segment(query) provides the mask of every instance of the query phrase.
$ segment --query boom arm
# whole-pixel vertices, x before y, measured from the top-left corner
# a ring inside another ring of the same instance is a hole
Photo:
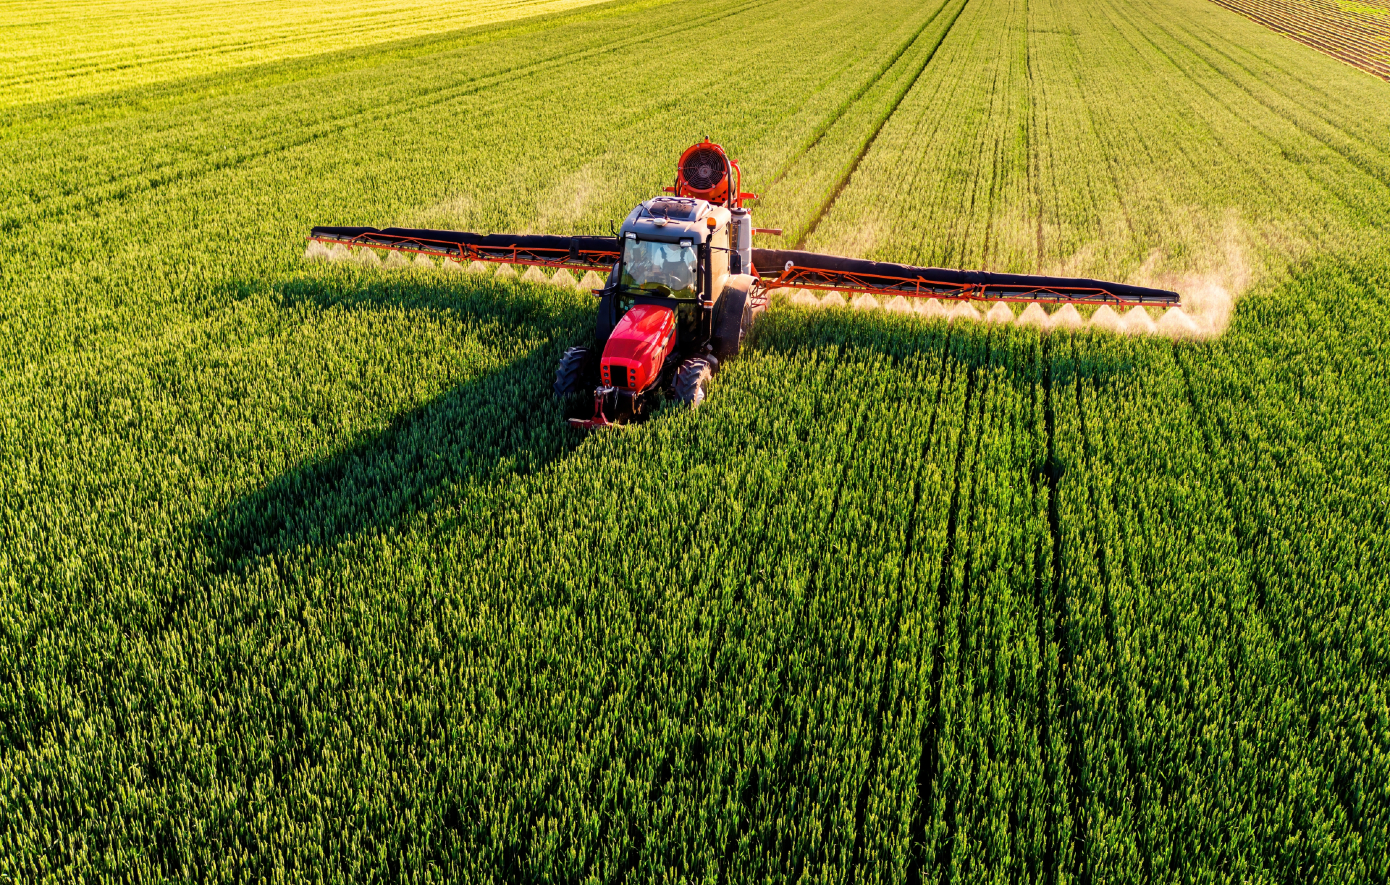
[[[621,245],[617,238],[609,236],[573,236],[482,234],[437,230],[389,228],[384,230],[367,227],[313,227],[308,240],[452,258],[461,261],[505,262],[513,264],[607,272],[619,260]]]
[[[877,262],[800,251],[753,249],[752,262],[763,289],[788,287],[949,299],[1094,304],[1179,305],[1179,294],[1170,291],[1080,278],[1066,278],[944,269]]]

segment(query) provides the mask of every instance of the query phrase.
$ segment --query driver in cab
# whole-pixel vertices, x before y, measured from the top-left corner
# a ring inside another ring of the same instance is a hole
[[[628,273],[636,284],[644,289],[662,287],[669,288],[672,293],[695,289],[695,272],[692,249],[675,244],[668,244],[648,241],[641,244],[641,248],[631,250]]]

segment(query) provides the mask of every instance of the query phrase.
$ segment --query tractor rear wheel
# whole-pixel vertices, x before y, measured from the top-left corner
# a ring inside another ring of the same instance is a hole
[[[740,288],[730,287],[725,290],[711,343],[715,355],[721,362],[737,357],[746,334],[752,322],[751,309],[747,291]]]
[[[752,313],[749,309],[748,294],[737,289],[724,291],[724,300],[720,307],[719,318],[714,326],[714,336],[710,343],[714,348],[714,356],[719,357],[720,363],[738,356],[738,351],[753,320]]]
[[[687,404],[693,409],[698,408],[707,397],[709,384],[713,371],[708,360],[697,357],[685,360],[677,369],[674,386],[675,398],[679,401]]]
[[[587,386],[587,377],[591,362],[589,348],[577,346],[566,350],[557,368],[556,379],[552,388],[555,396],[561,399],[580,392]]]

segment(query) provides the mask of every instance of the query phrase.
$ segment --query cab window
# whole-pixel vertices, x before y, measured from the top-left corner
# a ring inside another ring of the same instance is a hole
[[[642,293],[665,297],[695,298],[698,278],[698,257],[693,245],[626,239],[625,243],[620,287],[624,290],[637,290]]]

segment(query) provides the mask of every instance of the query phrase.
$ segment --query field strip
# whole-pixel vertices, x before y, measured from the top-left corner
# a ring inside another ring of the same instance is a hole
[[[706,550],[711,543],[740,537],[748,539],[742,546],[744,556],[737,556],[738,547],[729,551],[728,559],[719,553],[704,560],[705,575],[673,577],[672,584],[683,586],[709,585],[711,590],[696,596],[716,600],[713,614],[699,616],[710,635],[704,670],[681,702],[686,710],[719,709],[731,675],[724,654],[748,653],[740,624],[743,609],[762,605],[745,594],[736,576],[763,572],[772,563],[797,555],[797,551],[784,549],[785,535],[768,536],[781,506],[790,504],[792,512],[797,512],[797,497],[807,489],[784,485],[783,480],[805,473],[797,468],[819,466],[832,469],[837,489],[827,512],[813,522],[820,527],[835,526],[838,503],[849,474],[844,458],[823,461],[802,445],[787,446],[788,463],[779,466],[773,485],[751,496],[738,496],[741,507],[730,520],[718,511],[707,513],[701,521],[709,535],[695,539],[696,546]],[[725,857],[732,857],[751,827],[760,823],[753,814],[744,814],[725,839]],[[800,552],[808,557],[811,568],[805,584],[806,604],[811,605],[819,589],[815,571],[824,557],[814,550]],[[666,783],[656,782],[654,788],[664,801],[670,788],[670,804],[678,806],[693,799],[678,788],[684,786],[674,779]],[[757,394],[740,382],[765,380],[751,375],[752,369],[722,382],[733,386],[729,394],[739,399]],[[774,736],[787,732],[787,718],[796,709],[789,703],[769,730]],[[854,451],[867,422],[855,419],[854,439],[837,451]],[[703,441],[704,445],[737,446],[738,440],[733,438]],[[810,543],[817,546],[830,543],[823,529]],[[752,772],[766,787],[772,772]],[[759,513],[755,504],[767,499],[767,513]],[[839,368],[834,363],[828,369],[827,381]],[[743,778],[743,768],[725,775]],[[811,413],[820,414],[819,406],[806,406]],[[805,377],[795,377],[788,380],[794,385]],[[829,478],[828,471],[820,473],[822,480]],[[598,798],[592,788],[586,796]],[[752,526],[739,520],[754,520]]]
[[[1212,85],[1195,75],[1191,66],[1182,62],[1175,54],[1176,47],[1165,48],[1159,45],[1152,34],[1142,29],[1120,9],[1110,3],[1106,9],[1124,20],[1125,29],[1116,24],[1116,32],[1136,54],[1144,48],[1135,42],[1135,37],[1167,63],[1168,67],[1177,71],[1195,88],[1201,91],[1215,107],[1228,112],[1245,129],[1266,138],[1259,128],[1245,116],[1244,110],[1233,109],[1229,101],[1217,94]],[[1232,164],[1240,163],[1240,157],[1223,133],[1212,131],[1212,139]],[[1178,148],[1191,169],[1198,169],[1202,162],[1201,154],[1185,144],[1179,144]],[[1279,192],[1278,186],[1264,177],[1263,169],[1255,171],[1267,195],[1274,196]],[[1102,100],[1104,96],[1096,95],[1087,107],[1096,108],[1094,102]]]
[[[1192,73],[1189,66],[1181,63],[1173,53],[1179,49],[1266,110],[1341,157],[1368,177],[1383,184],[1390,184],[1390,172],[1385,161],[1390,158],[1385,150],[1367,141],[1366,137],[1325,119],[1317,107],[1298,107],[1301,111],[1314,117],[1318,123],[1336,133],[1351,145],[1338,144],[1325,133],[1320,133],[1287,108],[1271,100],[1268,88],[1247,65],[1187,27],[1155,19],[1155,26],[1173,43],[1174,51],[1159,47],[1151,35],[1143,32],[1131,16],[1113,6],[1126,20],[1126,24],[1137,33],[1143,34],[1145,40],[1176,68],[1183,71],[1190,81],[1253,129],[1260,130],[1255,123],[1243,116],[1230,100],[1217,96],[1203,80]],[[1244,82],[1213,59],[1224,59],[1248,77]],[[1169,28],[1181,28],[1181,33],[1175,33]]]
[[[1213,84],[1194,73],[1194,64],[1203,66],[1219,77],[1219,82],[1255,101],[1259,107],[1305,137],[1317,143],[1342,159],[1352,168],[1365,172],[1357,161],[1283,112],[1262,102],[1246,87],[1235,81],[1185,43],[1163,29],[1161,23],[1155,22],[1155,28],[1173,43],[1171,49],[1160,46],[1154,35],[1141,29],[1118,7],[1112,6],[1117,14],[1125,17],[1125,24],[1176,70],[1242,127],[1263,141],[1271,148],[1284,142],[1252,119],[1249,106],[1241,108],[1217,93]],[[1213,138],[1234,165],[1240,163],[1240,153],[1231,145],[1227,134],[1213,130]],[[1271,171],[1258,168],[1254,171],[1271,197],[1278,198],[1282,192],[1282,186],[1266,177]],[[1363,200],[1334,191],[1330,195],[1335,197],[1348,213],[1354,212]],[[1310,167],[1300,173],[1311,183],[1320,183],[1312,174],[1317,167]],[[1316,226],[1305,226],[1305,236],[1315,237]],[[1199,167],[1198,159],[1188,155],[1193,168]],[[1179,58],[1180,51],[1191,61]]]
[[[799,491],[788,479],[796,475],[798,468],[809,468],[808,457],[803,448],[793,447],[783,468],[775,473],[775,485],[757,501],[766,505],[766,510],[750,515],[751,507],[740,511],[739,519],[757,519],[756,533],[744,531],[746,558],[730,564],[729,572],[752,574],[767,568],[766,564],[796,556],[798,552],[786,548],[786,539],[775,532],[775,519],[780,507],[795,499]],[[730,604],[718,623],[719,637],[710,643],[708,672],[715,678],[701,680],[698,691],[693,695],[691,706],[702,707],[721,693],[721,683],[733,674],[716,670],[720,654],[738,644],[737,640],[729,635],[734,628],[728,621],[737,620],[740,609],[757,605],[745,587],[736,585]],[[731,857],[756,822],[751,814],[741,818],[737,829],[730,832],[725,851]],[[834,523],[848,472],[846,462],[837,461],[836,490],[828,512],[827,525]],[[788,703],[773,721],[770,730],[779,737],[785,736],[790,729],[794,706]],[[807,574],[806,593],[818,597],[821,589],[816,581],[818,568],[823,557],[813,553],[811,571]],[[727,538],[740,534],[734,528],[724,533]],[[715,583],[723,588],[724,580],[716,576]],[[830,371],[832,377],[840,368],[834,365]],[[824,545],[826,536],[822,535],[816,540]],[[762,777],[764,782],[774,778]]]
[[[885,717],[889,711],[890,702],[897,698],[894,674],[908,589],[906,583],[907,564],[912,561],[917,545],[922,543],[918,535],[919,523],[926,523],[926,514],[921,514],[924,480],[916,477],[913,482],[913,497],[906,521],[907,526],[895,590],[896,605],[889,641],[884,657],[880,691],[871,728],[872,738],[868,769],[855,806],[851,883],[864,858],[866,813],[871,792],[881,777],[880,768],[884,744]],[[932,455],[950,351],[946,341],[940,341],[942,353],[927,431],[923,436],[919,454],[915,462],[926,463]],[[948,551],[954,534],[954,510],[948,516],[946,532]],[[969,407],[970,387],[967,381],[966,412]],[[944,612],[946,606],[940,605],[937,611]]]
[[[1102,420],[1088,420],[1088,404],[1115,395],[1115,391],[1102,385],[1099,375],[1077,376],[1076,405],[1087,491],[1091,505],[1091,531],[1094,536],[1095,555],[1101,587],[1098,603],[1105,648],[1119,675],[1116,699],[1124,767],[1134,804],[1142,809],[1149,799],[1142,760],[1142,748],[1136,744],[1140,724],[1135,715],[1135,693],[1130,670],[1119,636],[1114,596],[1128,566],[1123,553],[1131,549],[1129,521],[1119,517],[1124,507],[1123,498],[1110,480],[1111,462],[1103,455],[1124,442],[1110,437],[1108,425]],[[1101,487],[1109,483],[1110,495],[1105,495]],[[1093,400],[1086,399],[1088,381]]]
[[[1060,496],[1064,464],[1059,448],[1057,428],[1057,349],[1071,344],[1049,339],[1043,346],[1044,375],[1042,380],[1047,453],[1048,527],[1052,546],[1051,573],[1044,581],[1049,586],[1051,641],[1058,651],[1058,668],[1049,700],[1059,711],[1059,723],[1066,728],[1060,738],[1050,736],[1045,742],[1055,746],[1059,739],[1065,743],[1065,782],[1063,786],[1073,827],[1068,853],[1075,863],[1084,856],[1084,833],[1076,823],[1082,820],[1082,798],[1077,792],[1083,788],[1079,750],[1080,739],[1077,724],[1077,706],[1070,681],[1065,676],[1075,663],[1070,627],[1071,601],[1063,582],[1065,548]],[[1057,875],[1058,849],[1055,836],[1048,868],[1051,874]],[[1075,384],[1075,367],[1073,359],[1067,358],[1063,362],[1071,381]]]
[[[853,178],[844,178],[835,200],[827,205],[806,245],[812,248],[914,263],[1013,270],[1017,261],[1034,271],[1038,264],[1037,212],[1029,212],[1027,225],[1013,223],[1021,208],[1007,205],[1027,201],[1029,101],[1023,88],[1029,81],[1022,9],[989,3],[972,3],[935,50],[933,59],[860,157]],[[1026,242],[1016,236],[1026,226]]]
[[[1000,38],[988,50],[995,54],[988,64],[981,64],[981,80],[986,70],[990,77],[984,114],[968,151],[971,161],[968,190],[969,202],[959,214],[960,225],[952,234],[964,265],[971,264],[988,268],[1000,265],[991,253],[991,246],[998,247],[999,239],[996,233],[999,198],[1007,173],[1003,159],[1006,135],[1023,121],[1024,115],[1016,97],[1022,94],[1018,84],[1026,82],[1027,22],[1026,13],[1020,22],[1012,16],[998,24]],[[1011,150],[1007,165],[1014,165],[1019,157]],[[1019,70],[1018,60],[1021,53],[1024,57],[1023,71]]]
[[[0,143],[91,126],[139,115],[156,121],[173,108],[256,93],[304,81],[352,73],[428,57],[457,63],[461,52],[486,53],[485,45],[503,40],[524,40],[558,28],[592,27],[601,20],[610,22],[673,2],[669,0],[606,0],[571,10],[498,23],[467,26],[422,37],[405,38],[348,49],[316,53],[186,76],[144,85],[120,87],[77,97],[41,100],[11,107],[0,123]]]
[[[1181,159],[1181,176],[1188,178],[1221,177],[1211,172],[1213,160],[1219,157],[1223,167],[1244,168],[1262,186],[1264,200],[1281,201],[1286,194],[1309,189],[1308,173],[1283,166],[1250,165],[1246,159],[1252,138],[1272,149],[1288,136],[1272,133],[1248,117],[1253,103],[1237,101],[1232,107],[1233,96],[1243,95],[1227,76],[1205,77],[1195,70],[1184,43],[1172,39],[1155,21],[1141,28],[1130,15],[1134,10],[1106,4],[1101,10],[1113,25],[1109,51],[1130,55],[1161,70],[1172,70],[1192,85],[1187,95],[1205,95],[1209,104],[1191,106],[1192,110],[1162,107],[1170,102],[1166,94],[1152,96],[1155,111],[1189,114],[1195,125],[1211,133],[1206,137],[1153,139],[1143,128],[1133,127],[1127,107],[1118,103],[1102,78],[1078,83],[1094,140],[1107,145],[1106,156],[1124,156],[1139,150],[1150,157],[1147,164],[1120,165],[1124,175],[1114,178],[1115,194],[1136,193],[1138,200],[1123,199],[1127,224],[1137,242],[1149,239],[1159,233],[1142,229],[1135,232],[1136,223],[1150,229],[1156,219],[1180,210],[1144,180],[1145,167],[1159,162],[1169,167]],[[1301,217],[1289,216],[1292,223],[1303,223]],[[1292,180],[1276,180],[1281,174],[1291,176]],[[1221,246],[1217,244],[1202,244],[1209,250]],[[1312,235],[1309,228],[1301,236]]]
[[[926,834],[937,832],[935,819],[928,827],[929,816],[938,805],[939,750],[947,642],[953,631],[943,629],[938,631],[931,658],[932,668],[928,681],[931,699],[926,735],[922,738],[920,758],[929,764],[918,768],[916,786],[918,805],[911,829],[913,849],[909,858],[907,883],[922,881],[929,845],[934,840]],[[955,559],[958,555],[959,535],[963,511],[969,513],[969,505],[962,506],[962,488],[970,479],[965,458],[972,441],[977,447],[980,441],[979,416],[984,414],[984,397],[978,394],[979,370],[974,366],[966,366],[963,413],[964,419],[957,438],[953,459],[952,480],[941,560],[937,570],[939,575],[935,603],[940,618],[950,617]],[[948,869],[952,844],[951,839],[941,839],[930,861],[939,869]]]
[[[1288,38],[1253,21],[1250,28],[1267,40],[1258,42],[1235,38],[1223,20],[1214,17],[1228,11],[1214,3],[1210,14],[1185,20],[1185,32],[1230,59],[1261,85],[1323,121],[1327,126],[1347,132],[1349,136],[1364,141],[1373,141],[1377,135],[1384,137],[1386,132],[1355,112],[1361,102],[1377,100],[1382,88],[1378,83],[1357,79],[1343,85],[1336,96],[1327,94],[1319,69],[1310,67],[1303,55],[1280,51]],[[1226,46],[1225,50],[1217,50],[1218,44]],[[1199,29],[1206,37],[1198,36]]]
[[[924,657],[932,664],[925,681],[926,710],[918,713],[923,719],[910,734],[919,748],[917,767],[910,794],[911,810],[908,816],[908,839],[910,850],[907,882],[920,882],[927,840],[928,812],[934,805],[933,799],[939,757],[935,751],[941,706],[941,693],[944,631],[938,626],[935,637],[927,637],[926,645],[920,645],[915,671],[920,676]],[[933,449],[938,443],[937,427],[951,352],[948,340],[941,343],[942,358],[937,394],[934,400],[927,438]],[[948,603],[944,596],[946,572],[940,566],[935,587],[928,587],[929,598],[916,600],[920,606],[934,606],[940,620],[948,613]],[[943,563],[953,547],[956,512],[948,500],[941,555],[937,562]],[[952,474],[952,500],[956,494],[958,478]],[[958,459],[953,465],[953,471],[959,467]]]
[[[176,159],[165,165],[132,162],[136,167],[124,178],[102,183],[111,192],[90,183],[75,195],[61,194],[62,208],[54,213],[41,202],[18,207],[0,217],[0,233],[21,229],[30,222],[59,217],[69,212],[85,210],[98,201],[123,202],[141,191],[156,190],[169,184],[235,166],[285,150],[289,150],[349,129],[365,127],[408,111],[429,108],[441,109],[449,102],[566,65],[631,46],[647,39],[668,37],[765,4],[769,0],[755,0],[728,10],[722,10],[687,20],[650,35],[621,36],[610,44],[582,47],[513,68],[508,68],[459,84],[412,90],[404,102],[392,103],[388,86],[387,99],[377,106],[352,110],[314,122],[314,126],[298,126],[289,137],[260,144],[250,150],[234,147],[225,151],[222,156],[199,157],[184,166]],[[32,146],[23,143],[15,151],[28,152]]]
[[[852,93],[859,97],[851,102],[842,94],[825,106],[806,135],[795,139],[796,153],[789,157],[786,152],[779,152],[770,168],[777,170],[775,185],[754,188],[762,195],[756,207],[763,224],[785,231],[775,244],[779,249],[796,241],[815,207],[833,186],[837,175],[854,154],[884,106],[921,63],[945,25],[945,14],[956,0],[935,0],[920,7],[920,15],[904,20],[903,27],[896,29],[890,44],[896,57],[883,73],[884,55],[876,53],[870,63],[855,69]],[[906,50],[897,54],[904,37],[914,37]],[[930,19],[923,30],[922,19]],[[770,242],[758,237],[754,242]]]
[[[1180,348],[1174,348],[1171,357],[1179,371],[1186,396],[1186,404],[1199,430],[1207,458],[1218,463],[1225,460],[1223,452],[1231,451],[1235,442],[1221,429],[1213,431],[1210,420],[1213,410],[1198,402],[1198,394],[1192,379],[1194,367],[1188,364],[1190,357],[1182,352]],[[1262,583],[1256,575],[1252,575],[1244,552],[1251,549],[1250,540],[1239,519],[1229,473],[1222,472],[1219,487],[1225,503],[1231,531],[1236,541],[1240,569],[1249,576],[1259,599],[1265,593]],[[1220,443],[1214,439],[1215,433],[1221,433]]]
[[[260,159],[258,169],[233,169],[234,164],[224,163],[207,174],[217,177],[209,185],[178,183],[176,189],[163,191],[178,195],[140,209],[134,204],[143,204],[157,197],[130,197],[118,211],[114,204],[100,208],[97,215],[80,223],[81,235],[67,229],[54,243],[48,243],[45,234],[35,238],[25,235],[24,242],[41,248],[31,256],[38,266],[48,267],[51,272],[59,272],[60,267],[75,264],[72,272],[60,274],[68,281],[63,285],[81,285],[89,275],[82,267],[90,261],[94,267],[99,262],[110,269],[121,268],[116,279],[123,279],[143,267],[148,256],[147,247],[139,247],[136,240],[107,242],[106,230],[111,227],[111,219],[131,213],[180,216],[179,212],[161,207],[173,207],[186,201],[191,193],[210,189],[226,191],[228,186],[251,175],[278,177],[276,170],[288,166],[304,168],[310,177],[339,174],[332,166],[319,160],[327,148],[323,145],[342,139],[318,139],[292,150],[281,151],[284,156],[277,155]],[[289,253],[303,230],[283,231],[273,221],[280,214],[278,210],[238,225],[220,223],[220,229],[189,225],[185,222],[157,223],[149,229],[163,232],[160,237],[161,247],[173,248],[181,257],[166,271],[157,271],[162,286],[177,286],[182,293],[184,284],[174,278],[187,276],[181,271],[176,275],[173,271],[183,264],[194,263],[193,278],[204,278],[214,265],[223,265],[226,259],[213,253],[197,257],[211,241],[224,239],[229,232],[242,242],[233,251],[238,254],[251,250]],[[85,316],[68,316],[69,308],[66,302],[53,305],[62,322],[78,322],[88,329],[97,322],[103,331],[96,337],[91,330],[81,336],[95,348],[98,341],[107,340],[102,349],[109,349],[113,337],[125,338],[144,321],[136,316],[119,319],[120,311],[103,313],[107,320],[92,312],[93,302],[82,302],[86,309]],[[426,131],[439,130],[454,114],[446,107],[441,114],[435,104],[425,102],[426,108],[414,112]],[[401,122],[391,125],[406,132],[412,124],[401,120],[402,107],[396,107],[390,118]],[[622,64],[619,53],[604,56],[609,67]],[[15,256],[18,263],[31,259],[27,247]],[[378,122],[373,124],[361,123],[359,128],[365,132],[388,123]],[[107,243],[106,252],[94,252],[88,243]],[[43,362],[26,361],[25,373],[40,366]],[[199,288],[204,297],[222,298],[215,289],[210,294]],[[321,221],[324,213],[320,212],[304,222]],[[428,179],[431,169],[422,164],[423,180]],[[375,107],[373,111],[379,121],[387,121]],[[55,255],[60,253],[62,264],[55,264]],[[352,155],[361,154],[357,148],[348,148]],[[485,121],[478,124],[486,128],[492,125]],[[18,381],[17,377],[6,373],[8,379]],[[360,143],[363,139],[354,137],[351,141]],[[276,229],[268,234],[267,226],[272,226]],[[16,347],[18,342],[11,340],[11,348]],[[36,331],[30,326],[26,335]],[[220,276],[222,271],[214,271],[214,276]],[[399,210],[378,210],[394,213]],[[646,138],[634,133],[634,138]]]
[[[818,539],[818,555],[813,555],[806,579],[808,601],[813,598],[816,603],[834,604],[833,570],[828,571],[823,566],[831,561],[835,528],[843,524],[842,512],[855,502],[845,500],[848,492],[852,498],[852,483],[853,475],[848,457],[843,456],[835,461],[835,488],[822,522],[827,528]],[[863,449],[873,419],[862,408],[855,408],[852,414],[851,422],[844,436],[849,445],[836,448],[838,452],[844,453]],[[836,375],[841,371],[838,360],[835,367]],[[731,834],[735,839],[739,834]]]
[[[870,132],[866,135],[852,159],[836,179],[828,195],[814,211],[793,244],[793,248],[800,249],[815,232],[821,220],[832,207],[870,149],[885,125],[926,69],[970,0],[959,0],[949,22],[938,37],[915,72],[905,85],[893,97],[889,105],[873,124]]]

